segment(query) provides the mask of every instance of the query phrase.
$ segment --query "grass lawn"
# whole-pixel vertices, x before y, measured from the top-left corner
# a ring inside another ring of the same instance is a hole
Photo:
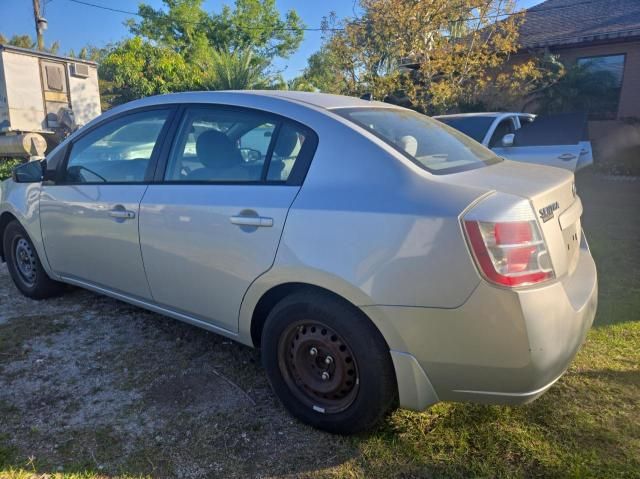
[[[587,341],[567,373],[550,391],[532,404],[521,407],[504,407],[441,403],[422,413],[396,411],[376,431],[355,437],[342,438],[312,431],[296,422],[291,426],[299,438],[311,437],[308,454],[281,455],[279,464],[272,467],[258,466],[254,469],[242,464],[242,455],[228,454],[228,467],[224,471],[237,471],[237,476],[339,478],[485,477],[640,478],[640,181],[614,180],[582,172],[576,182],[585,207],[583,225],[598,267],[600,292],[598,315]],[[24,453],[13,450],[8,437],[2,437],[2,423],[0,419],[0,478],[16,479],[36,476],[44,471],[54,478],[173,476],[171,467],[151,470],[147,463],[162,464],[162,453],[149,449],[143,452],[148,461],[133,461],[128,468],[101,471],[81,463],[65,467],[65,474],[45,462],[29,462]],[[0,418],[17,413],[8,405],[0,405]],[[211,455],[220,455],[214,442],[199,447],[211,447]],[[192,448],[193,457],[200,457],[205,450]],[[114,438],[106,434],[104,451]],[[261,369],[256,365],[256,377],[260,377]],[[251,439],[261,433],[249,431]]]

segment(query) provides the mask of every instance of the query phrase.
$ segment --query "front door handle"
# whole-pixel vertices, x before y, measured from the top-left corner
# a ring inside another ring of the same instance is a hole
[[[136,216],[134,211],[123,209],[125,208],[117,208],[117,207],[109,211],[109,216],[110,216],[117,219],[132,219]]]
[[[576,157],[576,155],[569,153],[565,153],[558,156],[558,159],[565,161],[569,161],[575,159]]]
[[[273,220],[272,218],[256,216],[232,216],[229,221],[233,224],[241,226],[262,227],[273,227]]]

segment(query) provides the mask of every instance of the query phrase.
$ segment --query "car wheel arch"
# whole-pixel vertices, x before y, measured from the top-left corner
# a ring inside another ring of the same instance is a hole
[[[359,307],[355,303],[341,295],[324,287],[308,283],[298,282],[288,282],[275,285],[262,294],[253,309],[249,328],[251,340],[254,347],[259,348],[260,344],[263,327],[270,312],[277,303],[286,297],[296,293],[305,292],[313,292],[337,299],[347,305],[370,322],[386,342],[385,336],[372,319]]]
[[[5,231],[7,226],[13,221],[19,221],[17,217],[11,213],[4,211],[0,216],[0,261],[6,261],[6,256],[4,251],[3,240]]]

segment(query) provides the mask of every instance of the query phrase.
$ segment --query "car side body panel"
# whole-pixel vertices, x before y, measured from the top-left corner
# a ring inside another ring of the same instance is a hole
[[[570,171],[575,171],[582,147],[579,143],[574,145],[555,145],[533,146],[524,146],[496,147],[492,149],[497,155],[502,156],[511,160],[526,163],[530,163],[556,167],[566,169]]]
[[[39,201],[41,188],[41,183],[14,183],[11,179],[0,183],[0,215],[6,213],[11,215],[17,219],[27,232],[35,247],[44,269],[53,278],[58,278],[51,269],[48,262],[42,238],[40,219]]]
[[[213,323],[234,333],[238,330],[237,316],[243,297],[249,285],[260,275],[270,268],[274,260],[289,207],[299,190],[299,186],[269,185],[200,185],[160,184],[149,186],[140,208],[140,247],[150,288],[157,303]],[[240,215],[249,215],[270,220],[271,226],[256,227],[232,224],[231,219]]]
[[[282,283],[304,283],[328,289],[358,306],[377,304],[435,304],[444,308],[454,308],[464,303],[481,280],[468,252],[460,229],[459,216],[471,204],[489,191],[480,187],[453,184],[439,180],[412,163],[380,140],[364,131],[356,131],[337,122],[329,122],[326,130],[316,128],[320,141],[305,182],[291,207],[273,266],[253,283],[245,295],[239,317],[239,340],[251,345],[250,326],[253,310],[263,294]],[[426,283],[424,279],[426,273],[439,276],[439,281]],[[396,288],[399,281],[409,287]],[[344,138],[339,143],[331,138]],[[390,189],[389,184],[399,185]]]
[[[41,190],[40,203],[42,235],[50,266],[58,277],[85,281],[149,301],[151,297],[140,252],[139,235],[139,204],[147,185],[109,185],[44,185]],[[130,212],[131,218],[121,218],[110,216],[114,212]]]

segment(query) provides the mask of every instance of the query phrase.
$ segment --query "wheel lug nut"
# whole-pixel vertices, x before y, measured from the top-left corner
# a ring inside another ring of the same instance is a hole
[[[325,364],[329,365],[333,363],[334,361],[334,360],[331,356],[327,356],[325,359]]]
[[[321,376],[323,381],[326,381],[330,379],[330,375],[327,371],[323,372]]]
[[[309,354],[314,357],[317,356],[318,352],[318,350],[314,347],[313,347],[309,349]]]

